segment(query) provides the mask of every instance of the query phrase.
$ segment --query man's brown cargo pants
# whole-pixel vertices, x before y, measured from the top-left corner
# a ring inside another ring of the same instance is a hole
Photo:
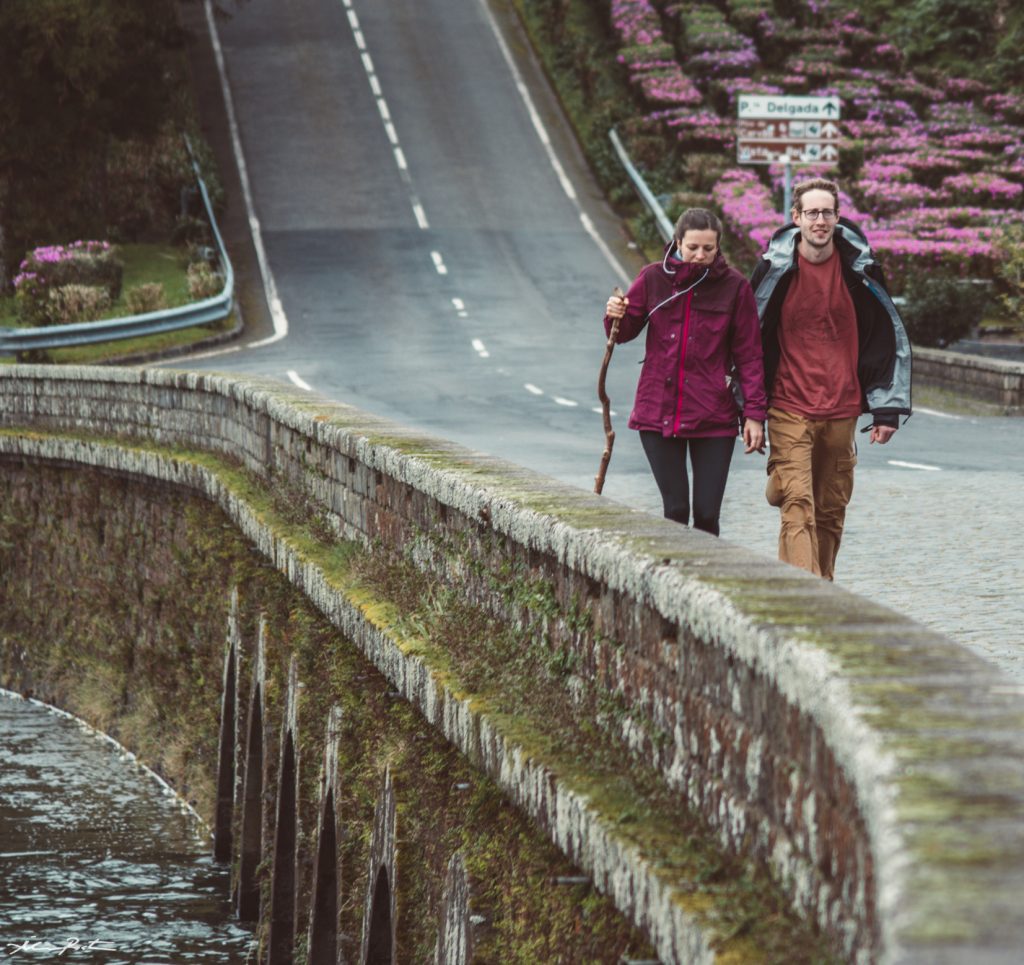
[[[768,412],[769,447],[767,501],[781,510],[781,525],[779,541],[779,559],[831,580],[842,535],[846,508],[852,495],[856,451],[854,439],[857,419],[813,420],[772,407]]]

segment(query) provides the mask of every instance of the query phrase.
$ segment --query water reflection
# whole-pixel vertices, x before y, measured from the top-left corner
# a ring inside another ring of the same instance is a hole
[[[162,789],[155,777],[132,763],[122,752],[75,721],[0,690],[0,962],[40,960],[114,963],[244,963],[252,934],[232,920],[227,869],[212,862],[209,836],[198,820]]]

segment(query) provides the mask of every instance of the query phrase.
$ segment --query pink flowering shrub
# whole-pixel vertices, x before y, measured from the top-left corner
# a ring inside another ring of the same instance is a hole
[[[638,83],[646,101],[653,106],[672,105],[695,105],[701,103],[703,98],[700,92],[676,64],[666,67],[658,67],[645,71],[638,71],[633,79]]]
[[[713,150],[724,150],[732,146],[735,138],[734,126],[714,112],[706,110],[680,112],[665,120],[666,126],[675,133],[677,140],[688,149]]]
[[[1024,96],[1014,93],[995,93],[984,98],[983,103],[984,108],[996,117],[1006,122],[1017,123],[1024,123]]]
[[[1024,193],[1024,186],[989,173],[951,175],[943,180],[943,187],[947,195],[955,201],[966,204],[989,201],[1001,204],[1015,204],[1020,202]]]
[[[687,68],[693,75],[710,78],[741,75],[748,74],[759,65],[759,58],[752,45],[738,49],[700,52],[687,59]]]
[[[224,285],[223,278],[205,261],[198,261],[190,264],[187,269],[187,282],[190,298],[194,300],[200,300],[213,297],[220,293]]]
[[[796,73],[766,73],[761,74],[761,81],[781,88],[782,92],[791,95],[800,95],[807,91],[810,81],[805,75]]]
[[[989,94],[989,88],[981,82],[970,78],[946,78],[943,86],[946,97],[953,101],[976,102]]]
[[[843,214],[862,224],[898,290],[919,272],[992,278],[995,272],[994,224],[1024,224],[1024,95],[996,93],[979,81],[904,70],[902,52],[887,38],[871,32],[857,12],[836,13],[826,0],[778,3],[773,0],[724,0],[719,4],[658,0],[611,0],[612,24],[622,43],[622,58],[650,111],[630,124],[638,154],[686,162],[682,170],[696,169],[695,159],[709,157],[712,169],[734,151],[735,112],[740,94],[790,94],[839,97],[842,103],[840,167]],[[727,169],[710,191],[728,229],[753,256],[761,251],[773,231],[788,220],[777,209],[782,190],[782,168]],[[802,164],[792,175],[798,179],[818,172]],[[823,167],[819,173],[834,177],[836,168]]]
[[[77,241],[70,244],[39,247],[28,253],[20,266],[19,273],[14,280],[16,309],[20,320],[26,324],[37,326],[58,324],[62,313],[61,307],[52,300],[51,294],[60,288],[71,285],[95,287],[104,291],[111,303],[119,297],[122,285],[123,265],[116,257],[116,252],[106,241]]]
[[[611,0],[611,17],[612,25],[619,37],[623,48],[635,46],[647,46],[663,40],[663,35],[658,14],[648,0]]]
[[[784,94],[784,89],[777,84],[753,80],[748,76],[717,77],[708,84],[708,96],[715,110],[722,116],[722,120],[732,124],[731,119],[736,113],[739,94]]]
[[[863,204],[878,214],[887,214],[898,211],[906,207],[941,202],[946,197],[940,192],[916,183],[885,180],[873,180],[861,179],[857,186],[857,192]]]
[[[642,98],[652,106],[698,104],[703,97],[682,70],[675,58],[674,48],[666,41],[657,11],[647,0],[613,0],[611,7],[612,26],[621,40],[618,60],[628,68],[630,80],[639,90]]]
[[[726,6],[729,22],[739,31],[749,36],[754,36],[758,28],[758,23],[763,19],[769,19],[774,8],[771,0],[726,0]]]
[[[904,182],[911,180],[913,176],[908,157],[899,155],[887,155],[867,161],[861,169],[861,179],[870,182],[899,181]]]
[[[997,166],[993,169],[994,173],[998,174],[1008,179],[1020,182],[1024,182],[1024,157],[1017,156],[1013,158],[1008,158],[1004,164]]]
[[[47,313],[51,324],[59,325],[74,324],[98,320],[111,307],[110,295],[105,288],[93,285],[69,284],[50,289],[47,295]]]
[[[133,315],[159,311],[168,307],[167,299],[164,285],[160,283],[145,283],[129,288],[125,295],[125,303],[129,314]]]
[[[786,64],[786,70],[791,73],[803,75],[811,81],[823,82],[836,79],[845,76],[845,69],[834,62],[826,59],[814,60],[807,59],[802,53],[791,57]]]
[[[773,232],[783,224],[768,189],[750,169],[733,168],[725,172],[712,190],[712,197],[717,207],[721,210],[724,224],[753,258],[759,256],[766,246]]]

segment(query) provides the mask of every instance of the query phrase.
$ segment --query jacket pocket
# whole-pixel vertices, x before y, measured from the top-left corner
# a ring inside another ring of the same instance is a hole
[[[729,316],[722,313],[704,311],[691,320],[687,349],[688,355],[691,351],[696,357],[706,360],[721,358],[723,367],[727,352],[729,329]]]

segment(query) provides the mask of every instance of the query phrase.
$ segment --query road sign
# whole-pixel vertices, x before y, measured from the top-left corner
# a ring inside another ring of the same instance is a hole
[[[837,120],[840,115],[840,100],[838,96],[821,97],[770,95],[748,95],[740,94],[738,98],[738,118],[784,118]]]
[[[840,112],[839,97],[799,97],[760,95],[740,95],[738,102],[737,143],[737,161],[748,164],[797,163],[830,163],[838,160],[840,129],[836,122]]]

